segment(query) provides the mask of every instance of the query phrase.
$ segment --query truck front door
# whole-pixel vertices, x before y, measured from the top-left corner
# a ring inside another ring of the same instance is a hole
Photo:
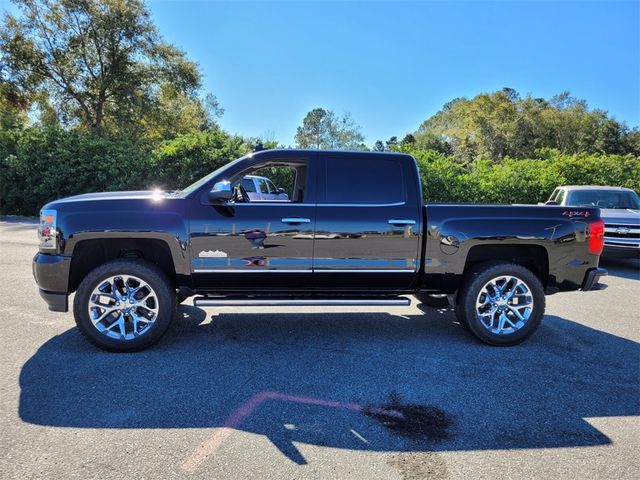
[[[221,205],[214,205],[203,202],[195,207],[196,211],[192,215],[191,230],[192,274],[196,288],[221,292],[232,289],[250,287],[256,291],[293,286],[303,288],[311,285],[313,253],[313,232],[315,225],[315,193],[306,180],[314,175],[311,159],[302,156],[293,160],[274,161],[279,165],[271,168],[289,168],[291,173],[289,201],[273,201],[241,198],[247,191],[242,192],[233,200]],[[262,160],[258,165],[240,165],[237,172],[224,172],[235,185],[242,185],[243,176],[267,167],[271,164]]]

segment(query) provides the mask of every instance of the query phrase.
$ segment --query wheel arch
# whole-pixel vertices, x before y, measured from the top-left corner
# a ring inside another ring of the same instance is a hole
[[[68,288],[69,292],[75,291],[87,274],[97,267],[109,261],[121,258],[139,258],[158,266],[176,286],[180,283],[177,279],[176,265],[170,246],[166,241],[156,238],[111,237],[111,238],[88,239],[79,241],[75,244],[71,261]]]
[[[532,271],[538,278],[544,287],[547,286],[549,278],[549,256],[546,248],[540,245],[528,244],[485,244],[473,246],[469,251],[466,258],[463,274],[461,280],[466,276],[468,272],[484,264],[492,263],[493,264],[500,262],[518,264]]]

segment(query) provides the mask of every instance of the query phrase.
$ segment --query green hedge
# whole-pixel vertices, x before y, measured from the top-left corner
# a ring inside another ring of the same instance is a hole
[[[512,203],[535,203],[546,200],[557,185],[602,185],[621,186],[640,191],[640,158],[630,155],[562,155],[552,150],[540,151],[540,158],[528,159],[506,159],[497,164],[487,160],[479,160],[468,166],[457,163],[450,158],[433,151],[418,151],[410,152],[416,157],[420,170],[424,199],[430,202]]]
[[[93,191],[120,190],[144,188],[149,177],[149,152],[125,138],[110,139],[57,129],[32,127],[13,133],[13,142],[2,142],[3,151],[0,160],[0,212],[4,214],[35,215],[45,202],[58,198]]]
[[[229,162],[249,152],[250,148],[240,136],[231,136],[220,130],[214,131],[198,132],[187,135],[165,142],[154,150],[152,160],[153,168],[152,172],[153,184],[166,189],[175,189],[185,187]]]
[[[220,130],[192,133],[155,146],[141,145],[128,138],[107,138],[85,134],[78,131],[33,126],[25,129],[0,131],[0,214],[36,215],[42,204],[57,198],[94,191],[125,190],[158,187],[171,189],[183,187],[250,150],[250,146],[241,137],[229,135]],[[450,157],[430,151],[409,151],[418,161],[426,202],[445,202],[535,203],[546,199],[556,186],[564,184],[595,184],[625,186],[640,192],[640,158],[629,155],[562,155],[553,150],[542,150],[535,159],[506,159],[499,163],[479,160],[468,166],[457,163]],[[288,187],[287,178],[271,178],[279,186]]]
[[[230,136],[221,131],[199,132],[184,136],[162,144],[153,149],[124,137],[108,138],[55,128],[30,127],[22,130],[0,132],[0,214],[36,215],[40,207],[50,200],[87,192],[145,189],[156,187],[171,189],[183,187],[230,161],[247,153],[248,147],[240,137]]]

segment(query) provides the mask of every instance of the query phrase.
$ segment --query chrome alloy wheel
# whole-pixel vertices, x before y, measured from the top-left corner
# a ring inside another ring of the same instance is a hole
[[[486,283],[479,293],[476,302],[476,314],[483,326],[493,334],[502,335],[512,334],[522,328],[528,321],[533,311],[534,302],[531,290],[525,282],[514,276],[505,275],[494,278]]]
[[[140,278],[130,275],[118,275],[103,280],[93,291],[89,299],[88,309],[90,318],[95,328],[104,335],[117,340],[132,340],[146,333],[157,319],[159,308],[157,295],[150,285]]]

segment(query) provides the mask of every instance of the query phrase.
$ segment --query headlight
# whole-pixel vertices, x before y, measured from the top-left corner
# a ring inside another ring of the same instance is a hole
[[[57,214],[56,210],[41,210],[40,215],[40,222],[38,230],[39,246],[40,250],[57,250],[58,237],[56,227]]]

